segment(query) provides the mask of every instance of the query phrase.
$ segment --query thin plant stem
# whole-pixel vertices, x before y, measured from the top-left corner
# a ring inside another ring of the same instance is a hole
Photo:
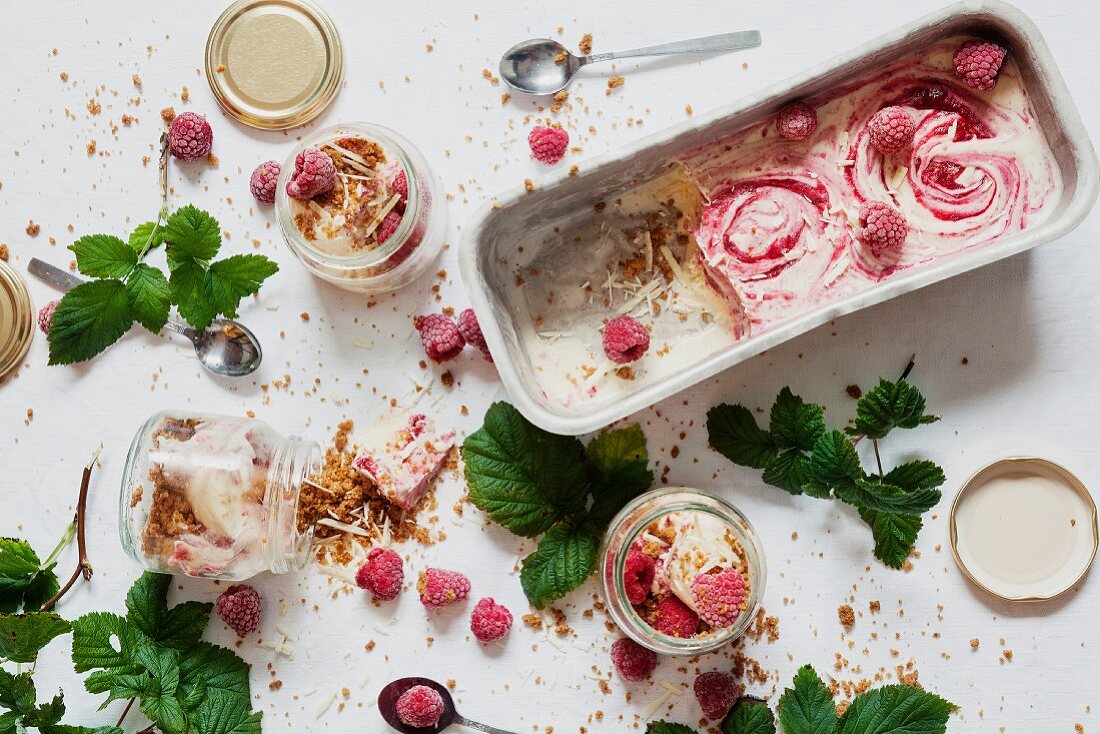
[[[116,728],[120,728],[123,722],[130,711],[136,699],[132,697],[129,700],[126,706],[115,725]]]
[[[878,468],[879,475],[883,477],[884,473],[883,468],[880,456],[878,440],[873,438],[872,443],[874,450],[876,461]]]
[[[77,540],[78,554],[77,565],[68,581],[54,596],[41,605],[39,612],[47,612],[56,605],[82,576],[86,583],[92,576],[92,567],[88,557],[86,538],[86,512],[89,488],[92,471],[102,449],[101,445],[83,470],[78,499],[73,523]]]

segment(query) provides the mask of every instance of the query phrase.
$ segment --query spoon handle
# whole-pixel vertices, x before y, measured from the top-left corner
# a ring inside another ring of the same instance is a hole
[[[593,54],[584,58],[585,63],[590,63],[625,58],[686,53],[706,53],[732,51],[752,48],[762,45],[760,31],[752,30],[714,35],[622,51]]]
[[[468,719],[456,713],[453,723],[477,731],[484,732],[487,734],[513,734],[515,733],[503,730]]]

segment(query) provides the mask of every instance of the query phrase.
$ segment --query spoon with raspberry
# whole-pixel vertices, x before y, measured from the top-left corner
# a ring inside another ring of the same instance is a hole
[[[473,721],[462,716],[455,709],[453,698],[445,686],[428,678],[409,677],[393,681],[384,687],[378,697],[378,708],[385,721],[395,730],[404,734],[433,734],[444,731],[453,725],[464,726],[470,729],[491,734],[513,734],[507,731]]]

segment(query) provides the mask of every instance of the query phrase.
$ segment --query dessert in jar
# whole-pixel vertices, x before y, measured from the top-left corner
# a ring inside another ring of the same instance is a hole
[[[242,581],[264,571],[283,573],[304,567],[312,539],[312,526],[300,529],[297,522],[298,502],[303,483],[321,469],[321,449],[316,443],[283,436],[256,419],[201,414],[166,410],[151,417],[137,432],[128,455],[120,495],[120,532],[124,548],[140,564],[153,572]]]
[[[291,250],[312,273],[346,289],[367,292],[390,291],[407,284],[427,270],[441,250],[446,224],[446,211],[438,181],[422,155],[410,142],[392,130],[364,123],[346,123],[323,129],[299,143],[282,168],[276,190],[275,206],[277,221]]]
[[[610,615],[623,633],[645,647],[667,655],[694,655],[715,650],[738,638],[752,622],[764,591],[766,568],[760,540],[750,523],[736,508],[717,497],[690,488],[667,488],[643,494],[627,505],[612,522],[604,540],[601,556],[601,582]]]

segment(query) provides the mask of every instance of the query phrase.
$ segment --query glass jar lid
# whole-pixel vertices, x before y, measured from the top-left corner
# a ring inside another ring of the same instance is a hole
[[[18,365],[25,355],[32,340],[34,327],[34,310],[23,279],[5,262],[0,259],[0,377],[4,376]]]
[[[225,111],[244,124],[261,129],[287,129],[305,124],[320,114],[334,99],[342,84],[344,64],[343,51],[337,28],[329,16],[309,0],[237,0],[225,10],[215,23],[207,40],[205,64],[207,78],[214,96]]]

